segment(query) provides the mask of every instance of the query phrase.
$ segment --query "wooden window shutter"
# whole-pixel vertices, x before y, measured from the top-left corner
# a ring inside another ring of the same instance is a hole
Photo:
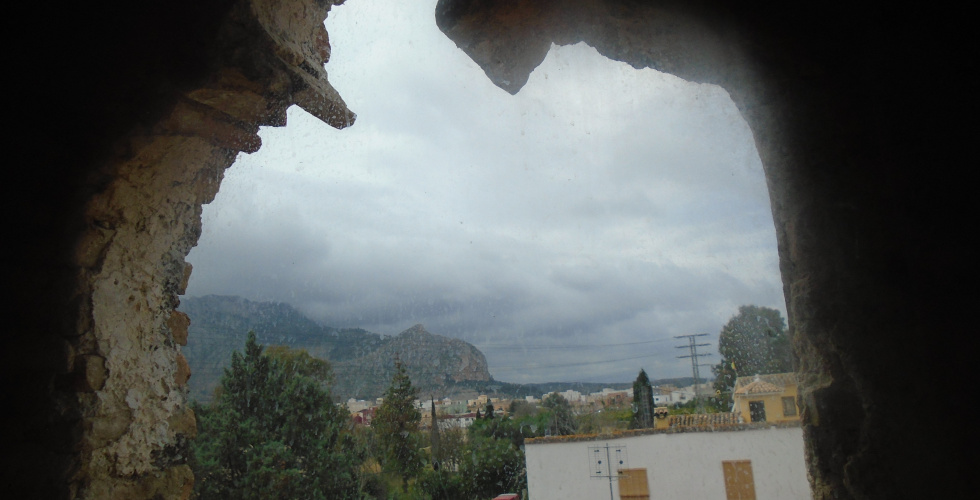
[[[647,471],[644,467],[634,469],[620,469],[618,472],[619,495],[621,500],[650,500],[649,488],[647,480]]]
[[[753,473],[750,460],[722,461],[725,484],[726,496],[726,500],[756,500]]]

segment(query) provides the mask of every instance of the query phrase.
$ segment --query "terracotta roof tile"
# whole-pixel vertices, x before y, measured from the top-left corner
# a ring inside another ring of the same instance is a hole
[[[737,394],[740,389],[752,383],[757,379],[764,382],[771,384],[781,389],[787,386],[797,384],[796,374],[792,372],[785,373],[765,374],[737,377],[735,384],[735,390]]]
[[[668,423],[670,427],[687,426],[710,426],[738,424],[738,414],[729,412],[724,413],[697,414],[679,415],[673,415],[668,418]]]
[[[758,394],[781,393],[784,388],[762,380],[757,380],[740,388],[735,391],[735,394]]]
[[[699,418],[707,415],[678,415],[670,418],[681,417],[688,417],[689,424],[672,426],[665,429],[657,429],[653,428],[615,431],[611,433],[587,434],[530,438],[525,439],[525,445],[607,440],[656,434],[674,434],[698,432],[716,432],[756,430],[774,428],[787,428],[800,427],[801,423],[797,420],[784,422],[768,422],[738,423],[734,420],[730,423],[724,421],[730,419],[737,419],[737,415],[729,413],[719,413],[707,418]],[[716,423],[705,422],[699,424],[698,420],[716,421]]]

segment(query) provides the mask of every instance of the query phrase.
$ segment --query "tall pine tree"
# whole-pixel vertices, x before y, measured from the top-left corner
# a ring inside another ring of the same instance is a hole
[[[262,346],[257,343],[254,332],[249,332],[244,353],[234,352],[230,368],[226,369],[212,407],[199,410],[199,434],[194,444],[195,488],[202,499],[308,498],[313,499],[349,498],[358,496],[357,464],[340,443],[341,433],[349,419],[332,403],[320,380],[264,354]],[[305,359],[303,354],[296,354],[296,359]]]
[[[653,389],[645,370],[641,369],[633,385],[633,415],[629,425],[630,429],[650,428],[654,426],[654,414],[655,406],[653,398]]]
[[[395,361],[395,373],[372,422],[372,426],[375,430],[381,447],[381,461],[385,471],[401,476],[403,488],[407,490],[408,482],[417,475],[422,468],[423,457],[421,449],[422,445],[419,432],[419,424],[422,416],[415,406],[417,391],[413,386],[405,368],[396,356]]]

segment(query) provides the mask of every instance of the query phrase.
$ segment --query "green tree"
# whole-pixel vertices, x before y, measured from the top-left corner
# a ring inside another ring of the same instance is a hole
[[[327,361],[312,356],[304,349],[293,349],[287,346],[279,345],[265,347],[264,354],[279,363],[286,372],[306,376],[318,381],[328,387],[333,381],[332,369]]]
[[[463,500],[473,498],[470,493],[471,485],[467,479],[454,470],[443,468],[436,470],[425,471],[420,477],[418,483],[419,489],[431,498],[431,500]]]
[[[506,416],[498,416],[497,418],[476,420],[464,433],[461,429],[450,429],[441,434],[443,452],[446,456],[439,470],[424,470],[417,483],[419,490],[435,500],[480,500],[493,497],[504,492],[519,492],[526,489],[526,476],[525,457],[521,447],[525,437],[534,436],[529,425]]]
[[[249,333],[243,354],[234,352],[231,366],[225,370],[214,404],[198,414],[199,434],[193,445],[196,482],[195,489],[202,499],[310,498],[315,499],[344,498],[358,495],[357,460],[346,452],[342,436],[349,419],[331,401],[320,380],[284,368],[282,363],[263,354],[263,347],[256,342],[254,331]]]
[[[508,408],[508,413],[514,418],[518,419],[537,414],[537,408],[533,405],[525,400],[521,399],[513,399]]]
[[[600,409],[594,408],[592,412],[580,415],[576,417],[578,428],[577,432],[581,434],[591,434],[610,433],[627,429],[634,418],[634,414],[630,405],[618,406],[606,406]]]
[[[470,438],[487,438],[510,441],[516,448],[520,448],[523,444],[525,438],[537,436],[541,434],[535,432],[531,425],[524,420],[515,419],[508,416],[492,419],[485,419],[476,421],[468,428]],[[544,426],[541,426],[542,434]]]
[[[467,446],[467,459],[460,464],[459,475],[465,483],[468,494],[466,498],[476,498],[481,499],[492,498],[504,492],[520,492],[527,487],[525,454],[509,440],[471,434],[471,439]]]
[[[633,429],[650,428],[654,426],[654,413],[655,406],[653,396],[653,389],[645,370],[641,369],[633,385],[633,414],[629,425],[629,429]]]
[[[570,404],[566,398],[555,391],[544,398],[541,406],[550,411],[550,417],[546,428],[551,435],[567,435],[574,434],[577,429],[577,423],[572,413]]]
[[[778,310],[770,308],[751,305],[739,306],[739,311],[722,328],[719,338],[719,351],[722,361],[712,369],[715,376],[714,386],[721,400],[730,405],[732,391],[737,376],[787,372],[793,370],[793,357],[791,341],[786,331],[786,323]]]
[[[458,474],[459,478],[458,482],[463,488],[463,494],[453,497],[461,499],[480,499],[491,498],[503,492],[519,492],[526,488],[526,470],[524,453],[521,449],[525,437],[533,437],[531,427],[508,416],[502,416],[497,418],[477,420],[467,429],[468,435],[463,451],[463,460],[459,462]]]
[[[380,461],[385,471],[401,476],[403,489],[407,491],[409,481],[422,469],[423,456],[421,450],[423,445],[419,431],[421,415],[415,407],[417,391],[413,386],[405,368],[396,357],[395,362],[395,373],[372,422],[372,427],[375,429],[381,452]]]
[[[439,436],[439,444],[438,449],[433,445],[433,460],[438,460],[440,470],[447,469],[451,471],[457,470],[464,457],[464,449],[467,441],[465,429],[454,426],[440,429]]]

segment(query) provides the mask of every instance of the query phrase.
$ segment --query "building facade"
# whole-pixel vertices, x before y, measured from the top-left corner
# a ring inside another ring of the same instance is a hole
[[[797,423],[780,424],[744,424],[717,426],[689,427],[664,431],[656,430],[626,433],[614,437],[582,436],[532,439],[525,442],[529,498],[534,500],[659,499],[702,499],[779,500],[810,499],[811,495],[805,467],[802,430]],[[612,469],[597,461],[613,463]]]
[[[777,373],[779,374],[756,375],[749,377],[737,377],[733,394],[734,406],[733,411],[738,414],[742,422],[797,422],[801,419],[797,400],[798,396],[797,381],[794,373]]]

